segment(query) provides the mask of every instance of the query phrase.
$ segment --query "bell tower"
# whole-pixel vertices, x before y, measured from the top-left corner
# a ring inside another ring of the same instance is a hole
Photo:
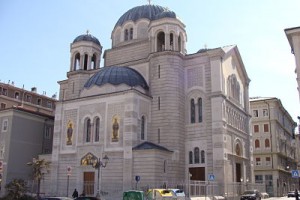
[[[100,59],[102,52],[102,47],[98,39],[90,34],[88,30],[87,33],[76,37],[71,45],[71,57],[70,68],[70,72],[73,71],[83,70],[85,71],[92,70],[100,68]]]
[[[70,46],[70,50],[71,54],[70,59],[70,66],[69,71],[67,74],[68,79],[60,84],[61,85],[60,90],[60,99],[65,100],[74,99],[79,97],[84,85],[89,78],[100,69],[100,63],[102,51],[102,47],[98,39],[90,34],[88,30],[87,33],[79,36],[74,39]]]

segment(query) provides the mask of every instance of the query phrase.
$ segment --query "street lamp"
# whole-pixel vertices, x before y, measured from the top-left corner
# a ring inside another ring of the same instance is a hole
[[[248,186],[249,178],[247,176],[246,183],[246,190],[248,190]]]
[[[100,197],[100,181],[99,183],[100,177],[100,169],[101,167],[105,168],[109,160],[108,156],[106,155],[102,158],[102,162],[100,159],[100,158],[95,159],[93,165],[92,164],[93,168],[94,168],[98,170],[97,185],[97,192],[96,197]]]

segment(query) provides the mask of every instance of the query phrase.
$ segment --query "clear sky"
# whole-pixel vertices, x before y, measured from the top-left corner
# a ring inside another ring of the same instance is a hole
[[[273,97],[279,98],[286,109],[298,124],[297,117],[300,113],[295,70],[295,61],[285,34],[284,29],[287,28],[300,26],[300,0],[295,0],[154,0],[150,3],[167,7],[178,15],[185,24],[188,38],[187,45],[187,54],[193,54],[206,45],[208,49],[231,45],[237,45],[250,80],[250,96]],[[45,91],[48,97],[59,92],[58,81],[65,80],[70,63],[70,43],[79,35],[84,34],[87,30],[101,42],[103,50],[111,48],[111,33],[114,26],[120,16],[133,7],[148,4],[146,0],[53,0],[0,0],[0,82],[14,81],[16,87],[24,87],[29,90],[33,87],[37,87],[37,92],[41,94]]]

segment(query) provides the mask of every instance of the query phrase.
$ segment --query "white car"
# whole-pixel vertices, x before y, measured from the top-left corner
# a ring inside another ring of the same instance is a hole
[[[176,197],[177,200],[190,200],[190,198],[188,198],[185,194],[183,190],[179,189],[168,189],[171,190],[173,192]]]

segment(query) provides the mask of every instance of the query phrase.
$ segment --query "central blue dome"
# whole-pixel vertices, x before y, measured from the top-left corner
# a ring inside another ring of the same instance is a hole
[[[111,67],[104,67],[102,68],[87,81],[84,86],[85,88],[89,88],[95,85],[100,86],[101,86],[108,83],[114,85],[125,84],[132,87],[139,86],[140,86],[146,90],[150,90],[145,80],[141,74],[140,74],[135,70],[131,68],[127,67],[113,66],[109,66]]]
[[[172,18],[177,18],[175,12],[168,10],[168,9],[161,6],[155,5],[141,5],[143,6],[138,6],[133,8],[129,10],[120,17],[115,26],[115,27],[120,26],[121,26],[127,21],[131,21],[135,22],[140,19],[145,18],[151,21],[167,17]]]

